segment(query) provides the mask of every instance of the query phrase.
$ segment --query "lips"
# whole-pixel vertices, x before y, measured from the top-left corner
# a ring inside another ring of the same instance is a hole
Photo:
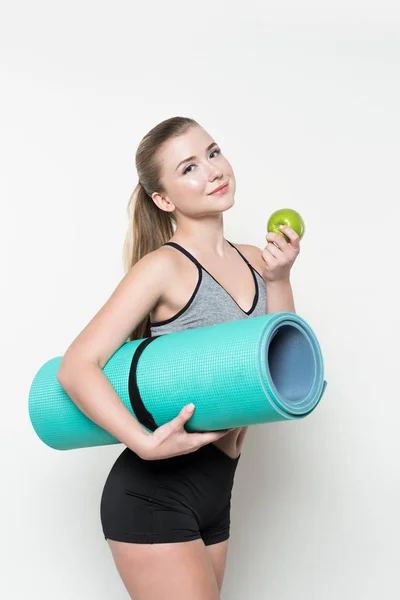
[[[225,183],[218,187],[209,194],[212,195],[222,190],[224,190],[224,188],[227,188],[229,184],[227,183]]]

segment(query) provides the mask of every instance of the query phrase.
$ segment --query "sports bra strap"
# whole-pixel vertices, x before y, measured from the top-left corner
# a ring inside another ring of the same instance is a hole
[[[180,245],[174,242],[168,242],[163,245],[169,245],[174,247],[179,250],[183,253],[193,262],[199,267],[202,268],[202,266],[199,262],[193,255]]]
[[[172,246],[176,248],[186,255],[189,259],[201,268],[205,269],[204,268],[198,260],[188,251],[179,244],[175,242],[167,242],[163,245],[168,245]],[[227,240],[226,240],[239,254],[248,266],[252,268],[252,266],[243,254],[239,251],[237,247]]]

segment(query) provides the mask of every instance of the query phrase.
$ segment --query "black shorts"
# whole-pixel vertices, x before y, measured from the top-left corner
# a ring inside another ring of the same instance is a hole
[[[150,461],[142,459],[128,448],[123,451],[114,464],[106,480],[101,499],[100,510],[102,529],[106,539],[135,543],[159,543],[189,541],[202,538],[206,546],[229,539],[230,521],[231,495],[235,472],[240,456],[233,460],[211,443],[191,453],[161,460]]]

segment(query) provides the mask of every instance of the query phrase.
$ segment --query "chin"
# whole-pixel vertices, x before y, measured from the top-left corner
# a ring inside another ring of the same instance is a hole
[[[225,197],[225,201],[220,200],[217,210],[220,212],[224,212],[228,210],[234,206],[235,202],[234,197],[227,196]]]

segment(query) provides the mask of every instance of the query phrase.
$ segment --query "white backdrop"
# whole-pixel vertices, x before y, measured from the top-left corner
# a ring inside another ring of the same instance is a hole
[[[4,599],[54,600],[127,599],[100,526],[99,503],[105,479],[123,445],[59,452],[44,446],[31,427],[26,406],[31,380],[45,361],[61,354],[108,298],[123,275],[121,253],[127,224],[126,205],[137,180],[133,157],[141,137],[159,121],[177,115],[194,117],[211,133],[233,165],[237,181],[236,204],[225,215],[225,236],[234,242],[265,246],[266,223],[272,211],[287,206],[300,211],[308,227],[291,276],[297,310],[313,328],[323,348],[328,388],[318,408],[305,420],[252,427],[246,440],[233,489],[231,541],[222,597],[226,600],[370,600],[399,598],[400,477],[399,472],[399,294],[396,287],[399,270],[400,7],[395,1],[273,2],[219,3],[214,1],[152,3],[24,0],[3,5],[0,18],[1,300],[2,405],[1,434],[1,504],[2,526],[0,594]]]

